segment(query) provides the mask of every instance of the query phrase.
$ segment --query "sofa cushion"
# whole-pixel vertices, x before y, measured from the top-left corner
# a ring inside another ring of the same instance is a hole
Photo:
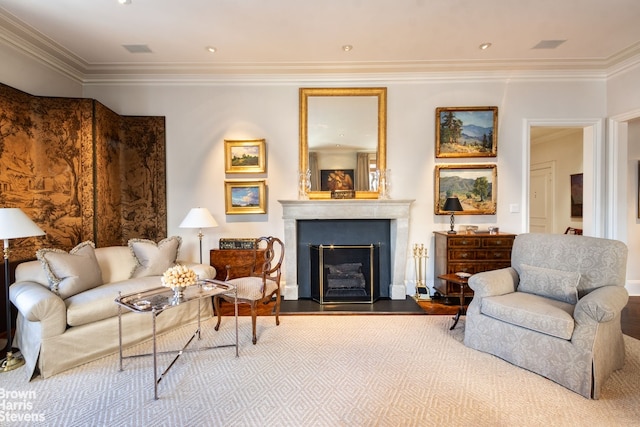
[[[65,299],[89,289],[95,288],[103,283],[101,270],[95,255],[95,247],[92,241],[86,241],[78,245],[68,253],[59,249],[41,249],[36,252],[36,256],[40,261],[46,273],[51,291]]]
[[[520,281],[516,290],[555,299],[572,304],[576,304],[578,300],[577,288],[580,280],[580,273],[576,272],[551,269],[532,266],[525,264],[521,264]]]
[[[146,239],[129,239],[128,245],[137,261],[137,265],[131,274],[131,278],[162,275],[167,269],[175,265],[181,243],[181,236],[175,236],[164,239],[156,244],[154,241]]]
[[[102,272],[103,283],[108,283],[117,282],[129,279],[133,270],[137,264],[136,258],[133,255],[131,249],[125,245],[123,246],[111,246],[96,248],[95,253]]]
[[[553,299],[523,292],[516,292],[508,294],[482,298],[481,313],[496,319],[541,333],[567,340],[571,339],[574,328],[573,312],[575,305]]]
[[[149,277],[130,279],[119,282],[109,283],[86,291],[73,296],[65,300],[67,308],[67,324],[70,326],[80,326],[116,316],[118,313],[118,306],[115,301],[119,294],[119,292],[123,295],[150,290],[161,286],[161,281],[159,276],[149,276]],[[127,309],[123,309],[125,313],[129,311]]]

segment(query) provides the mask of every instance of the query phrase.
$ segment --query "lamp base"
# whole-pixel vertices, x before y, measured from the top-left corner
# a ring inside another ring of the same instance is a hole
[[[0,372],[7,372],[12,371],[24,365],[26,360],[20,356],[14,356],[12,351],[8,351],[5,359],[3,359]]]
[[[456,234],[458,233],[454,230],[451,230],[447,231],[447,234]]]

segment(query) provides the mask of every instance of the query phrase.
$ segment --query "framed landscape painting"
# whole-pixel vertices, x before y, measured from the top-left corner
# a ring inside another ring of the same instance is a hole
[[[456,214],[477,215],[491,215],[496,214],[497,198],[497,165],[470,165],[459,164],[455,165],[436,165],[435,188],[435,215],[447,215],[452,212],[442,210],[447,197],[458,196],[464,212],[456,212]]]
[[[224,140],[225,152],[225,173],[263,173],[266,171],[265,162],[265,139],[258,139],[256,140]]]
[[[266,214],[266,187],[265,180],[245,181],[230,181],[225,181],[225,204],[226,214]]]
[[[436,158],[486,157],[497,157],[497,133],[498,107],[437,107],[436,112]]]

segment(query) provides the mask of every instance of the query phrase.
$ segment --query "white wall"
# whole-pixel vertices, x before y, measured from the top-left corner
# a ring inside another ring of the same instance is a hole
[[[166,115],[167,128],[168,225],[170,234],[182,234],[185,238],[184,251],[195,260],[197,252],[195,233],[190,240],[187,231],[178,229],[178,224],[191,206],[207,206],[218,220],[220,227],[207,232],[204,244],[205,250],[216,246],[218,237],[243,237],[266,234],[283,235],[282,209],[277,199],[296,199],[298,140],[298,88],[310,85],[298,82],[265,84],[201,85],[86,85],[84,96],[97,99],[120,114]],[[483,159],[447,159],[436,163],[498,163],[498,207],[496,216],[459,216],[456,223],[473,224],[498,224],[503,232],[522,233],[524,202],[522,177],[524,118],[577,119],[604,117],[604,81],[578,81],[452,80],[402,82],[348,82],[352,86],[386,86],[388,90],[388,142],[387,165],[392,171],[392,198],[415,199],[410,224],[410,244],[425,243],[433,253],[432,231],[448,229],[448,216],[434,216],[435,108],[441,106],[499,106],[498,157]],[[223,141],[224,139],[265,138],[267,143],[268,214],[263,216],[225,216],[223,187],[224,175]],[[407,260],[407,278],[414,279],[412,260]],[[522,206],[520,213],[509,213],[509,204]],[[323,82],[327,86],[345,86],[345,82]]]
[[[42,62],[25,56],[18,53],[13,47],[0,43],[0,82],[4,84],[34,95],[47,96],[82,97],[82,86],[79,80],[75,79],[66,73],[66,75],[46,64]]]
[[[607,105],[614,111],[640,107],[640,94],[620,87],[629,82],[629,76],[618,76],[614,83],[607,84],[604,79],[499,77],[495,76],[434,78],[427,76],[407,80],[405,76],[392,76],[384,80],[318,79],[310,83],[302,80],[222,83],[158,83],[86,84],[79,94],[80,86],[71,78],[54,71],[36,61],[25,59],[9,48],[0,47],[0,82],[35,95],[82,96],[96,99],[121,115],[161,115],[166,117],[167,133],[167,188],[169,233],[184,236],[183,257],[196,260],[198,256],[197,231],[179,229],[178,225],[191,207],[204,206],[209,208],[218,221],[220,227],[205,231],[204,251],[215,248],[219,237],[242,237],[271,234],[283,236],[282,210],[278,200],[296,198],[298,146],[298,87],[326,86],[386,86],[388,90],[388,166],[392,171],[392,198],[415,199],[411,213],[409,246],[421,242],[428,246],[430,257],[428,271],[432,272],[433,231],[448,229],[448,216],[434,215],[434,171],[436,163],[494,163],[498,164],[497,197],[497,216],[460,216],[455,219],[458,224],[497,224],[503,232],[522,233],[527,202],[523,171],[528,148],[524,128],[526,120],[586,120],[601,119],[607,116]],[[498,133],[498,157],[483,159],[435,159],[435,108],[445,106],[493,106],[499,106]],[[224,215],[224,160],[223,143],[225,139],[266,138],[267,148],[268,215]],[[413,260],[407,260],[407,278],[414,279]],[[640,87],[640,70],[630,80],[636,89]],[[510,213],[509,206],[516,204],[521,212]],[[432,273],[427,273],[428,284],[432,285]]]
[[[611,76],[607,83],[607,108],[610,119],[608,126],[609,189],[608,193],[609,197],[607,203],[610,207],[610,237],[625,241],[629,249],[629,260],[627,266],[627,289],[631,295],[640,295],[640,268],[635,261],[640,255],[640,227],[637,220],[638,186],[637,161],[640,157],[640,134],[637,120],[640,116],[640,64]]]
[[[628,155],[626,165],[628,169],[627,180],[628,203],[627,210],[627,238],[626,242],[630,253],[634,259],[638,259],[633,254],[640,254],[640,223],[638,207],[640,194],[640,186],[639,182],[638,169],[640,162],[640,118],[628,121]],[[627,279],[635,283],[635,286],[640,286],[640,263],[634,262],[629,262],[627,270]]]

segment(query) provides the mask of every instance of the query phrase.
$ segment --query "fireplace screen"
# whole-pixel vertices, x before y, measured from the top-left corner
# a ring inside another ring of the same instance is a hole
[[[322,304],[329,303],[371,303],[379,297],[378,268],[379,245],[310,245],[311,273],[311,297]]]

